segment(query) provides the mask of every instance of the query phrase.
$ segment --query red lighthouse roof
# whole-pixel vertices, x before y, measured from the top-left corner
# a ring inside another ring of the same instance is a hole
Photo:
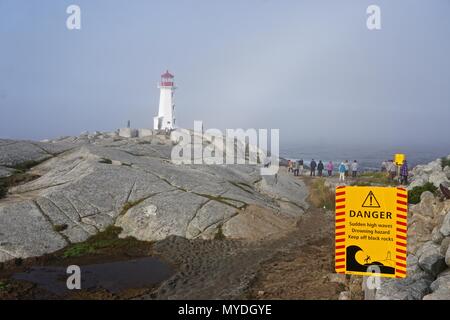
[[[167,78],[171,79],[175,77],[167,70],[164,74],[161,75],[162,78]]]

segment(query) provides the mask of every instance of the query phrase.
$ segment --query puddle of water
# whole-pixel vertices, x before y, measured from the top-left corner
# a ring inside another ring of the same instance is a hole
[[[157,284],[169,278],[173,273],[172,268],[155,257],[148,257],[131,260],[81,266],[81,289],[83,290],[103,288],[112,293],[118,293],[122,290],[136,288],[143,288]],[[58,295],[63,295],[71,292],[66,285],[67,278],[71,275],[66,273],[66,268],[62,267],[57,267],[48,266],[44,267],[32,267],[27,272],[17,273],[12,276],[13,279],[28,281],[36,284],[40,287],[48,291]]]

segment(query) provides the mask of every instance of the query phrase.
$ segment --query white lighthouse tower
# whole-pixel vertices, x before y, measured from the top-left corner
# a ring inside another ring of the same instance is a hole
[[[170,130],[174,129],[175,125],[174,110],[175,105],[174,102],[174,91],[176,88],[173,81],[174,76],[167,71],[161,75],[161,80],[158,86],[160,90],[160,95],[158,116],[154,117],[154,130]]]

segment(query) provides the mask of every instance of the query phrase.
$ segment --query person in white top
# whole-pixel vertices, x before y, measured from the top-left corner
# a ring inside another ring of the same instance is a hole
[[[351,165],[352,172],[352,176],[354,179],[357,175],[358,167],[358,163],[355,159],[354,161]]]

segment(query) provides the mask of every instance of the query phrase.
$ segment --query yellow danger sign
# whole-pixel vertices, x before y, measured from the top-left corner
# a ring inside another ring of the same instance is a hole
[[[407,216],[408,207],[407,202],[407,192],[405,188],[383,187],[338,186],[336,190],[336,252],[335,267],[337,273],[361,275],[377,275],[394,278],[404,278],[406,274]]]
[[[395,154],[394,157],[394,163],[398,166],[404,165],[403,164],[406,159],[406,158],[405,154]]]

